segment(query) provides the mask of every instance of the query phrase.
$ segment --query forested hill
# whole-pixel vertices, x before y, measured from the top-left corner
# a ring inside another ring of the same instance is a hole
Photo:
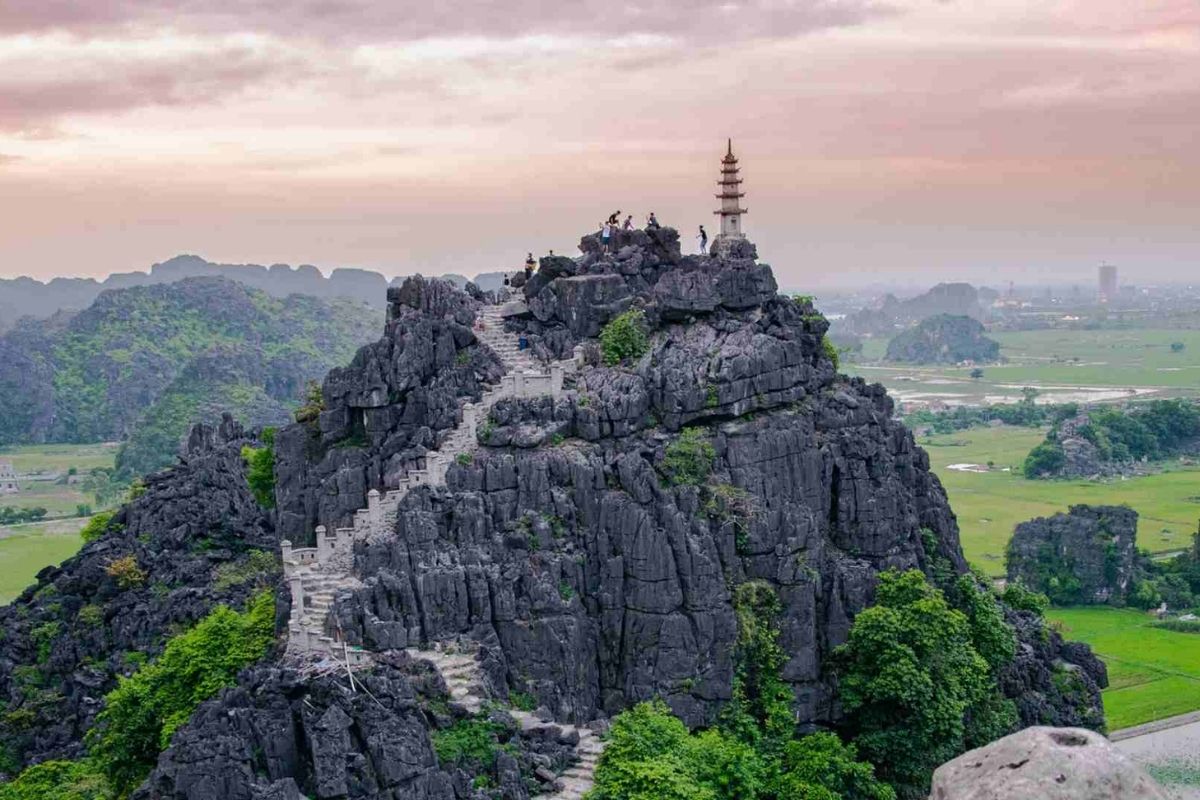
[[[374,337],[382,323],[382,311],[350,299],[326,300],[299,294],[280,299],[225,278],[191,278],[174,283],[103,292],[88,309],[73,315],[59,314],[46,320],[25,320],[0,339],[0,444],[27,442],[87,442],[131,439],[123,456],[125,470],[134,474],[166,464],[190,423],[217,415],[223,407],[251,425],[286,422],[307,381],[322,377],[331,367],[349,360],[356,348]]]

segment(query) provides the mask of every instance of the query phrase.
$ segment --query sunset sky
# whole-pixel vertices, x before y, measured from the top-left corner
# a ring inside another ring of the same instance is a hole
[[[926,283],[953,278],[989,283],[1091,280],[1099,263],[1110,260],[1137,283],[1200,275],[1200,4],[1193,0],[866,0],[370,2],[359,0],[1,0],[0,22],[0,276],[106,275],[191,252],[216,261],[367,267],[389,274],[476,272],[515,266],[529,250],[571,252],[578,237],[618,207],[640,219],[650,210],[691,237],[699,223],[714,226],[714,183],[727,135],[742,159],[749,235],[786,285],[821,287],[909,278]]]

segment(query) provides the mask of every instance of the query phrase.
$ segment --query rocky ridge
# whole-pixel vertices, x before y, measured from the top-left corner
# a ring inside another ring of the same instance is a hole
[[[21,764],[53,758],[74,758],[82,753],[82,739],[119,675],[128,674],[142,661],[159,653],[169,633],[195,623],[220,602],[240,607],[257,587],[275,584],[277,573],[227,585],[216,581],[219,571],[243,563],[256,550],[273,555],[278,545],[270,516],[257,504],[246,483],[241,447],[256,441],[228,416],[219,426],[196,426],[185,447],[178,467],[146,478],[144,492],[115,514],[105,534],[58,567],[47,567],[38,574],[36,582],[11,604],[0,608],[0,698],[6,705],[0,736],[0,749],[10,761],[0,772]],[[124,564],[131,569],[116,571],[113,564]]]

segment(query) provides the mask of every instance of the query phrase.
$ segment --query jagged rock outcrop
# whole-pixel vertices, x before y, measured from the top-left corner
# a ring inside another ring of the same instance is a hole
[[[522,288],[528,308],[506,322],[545,358],[568,356],[616,315],[632,307],[643,311],[651,349],[633,364],[584,369],[561,396],[499,401],[472,460],[451,466],[447,487],[410,490],[401,503],[395,531],[367,539],[356,549],[355,572],[365,588],[342,595],[333,609],[337,628],[352,642],[375,652],[465,635],[483,645],[484,670],[497,697],[520,690],[563,721],[583,722],[660,695],[691,725],[711,722],[730,693],[735,625],[729,587],[753,578],[775,586],[783,602],[783,646],[792,656],[783,673],[795,691],[797,720],[824,724],[837,718],[833,681],[823,667],[830,650],[844,640],[855,613],[870,604],[878,570],[930,566],[921,531],[932,532],[937,556],[965,570],[954,517],[925,455],[892,416],[893,406],[882,387],[838,376],[821,343],[829,323],[806,300],[778,297],[769,267],[756,261],[752,245],[724,250],[722,256],[681,256],[675,230],[619,232],[606,254],[594,236],[583,237],[580,259],[548,258]],[[319,431],[288,429],[280,439],[319,444],[364,410],[389,422],[369,429],[354,462],[333,465],[329,451],[292,446],[281,460],[281,508],[286,515],[293,484],[325,505],[284,524],[297,540],[314,524],[361,507],[367,487],[386,485],[387,464],[397,451],[416,453],[451,421],[455,402],[475,398],[490,363],[472,340],[464,307],[449,301],[428,304],[433,315],[418,312],[421,284],[412,284],[412,297],[396,295],[387,337],[326,383],[327,408]],[[672,485],[667,453],[684,427],[701,427],[715,457],[700,485]],[[406,332],[420,325],[449,343],[415,364],[399,343],[428,341]],[[1069,703],[1051,682],[1014,688],[1029,693],[1031,710]],[[448,386],[437,402],[419,399],[433,380]],[[1085,673],[1096,665],[1079,655]],[[1053,655],[1068,664],[1072,652]]]
[[[1103,730],[1105,726],[1101,690],[1109,686],[1106,665],[1084,644],[1066,641],[1036,614],[1007,609],[1004,620],[1016,633],[1017,647],[1013,660],[1000,671],[998,680],[1002,693],[1015,702],[1022,724],[1067,727],[1085,727],[1095,730]]]
[[[496,355],[478,344],[472,326],[476,318],[472,298],[444,281],[416,277],[388,290],[389,308],[384,338],[360,349],[348,367],[331,370],[322,387],[325,409],[316,422],[283,428],[276,437],[277,523],[280,536],[299,544],[310,542],[316,525],[322,524],[332,528],[348,524],[354,511],[365,506],[368,489],[391,484],[457,425],[460,400],[480,397],[487,383],[498,381],[503,369]]]
[[[984,363],[997,361],[1000,357],[999,343],[985,335],[985,329],[979,321],[968,316],[943,314],[924,319],[914,327],[897,335],[889,342],[886,357],[889,361],[923,364],[945,363],[954,364],[965,362]]]
[[[1089,730],[1077,728],[1031,727],[960,756],[938,768],[934,773],[930,800],[1132,800],[1167,800],[1167,795],[1144,770],[1115,748],[1103,737]]]
[[[358,673],[352,686],[345,674],[327,673],[313,676],[288,668],[262,667],[245,672],[237,687],[202,705],[162,755],[152,776],[134,796],[135,800],[267,800],[299,797],[410,800],[450,800],[474,796],[473,775],[453,765],[440,766],[433,744],[434,731],[449,728],[465,714],[450,703],[444,680],[428,664],[397,654],[385,657],[370,670]],[[525,731],[503,710],[493,710],[487,717],[499,734],[493,763],[481,772],[506,800],[524,800],[553,783],[553,775],[571,763],[574,742],[553,725]]]
[[[0,699],[8,713],[0,730],[0,746],[20,763],[81,755],[83,735],[100,709],[103,696],[115,686],[117,676],[131,672],[136,665],[129,654],[157,655],[169,633],[194,623],[221,602],[240,606],[260,581],[217,586],[214,581],[217,568],[243,559],[251,549],[277,552],[277,541],[269,515],[257,504],[247,485],[240,448],[254,441],[228,417],[219,427],[197,426],[191,433],[179,467],[146,478],[144,493],[115,514],[107,534],[88,544],[59,567],[47,567],[18,599],[0,609]],[[114,573],[112,565],[121,561],[137,570]],[[277,576],[265,575],[260,578],[270,584]]]
[[[1007,579],[1018,582],[1035,591],[1046,593],[1058,602],[1124,604],[1140,569],[1136,545],[1138,513],[1132,509],[1122,506],[1094,506],[1081,504],[1070,507],[1069,512],[1034,519],[1017,525],[1006,552]]]

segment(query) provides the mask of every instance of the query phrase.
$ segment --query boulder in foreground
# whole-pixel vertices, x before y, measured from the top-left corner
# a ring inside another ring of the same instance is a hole
[[[1138,800],[1167,800],[1167,795],[1142,769],[1117,750],[1105,737],[1089,730],[1076,728],[1031,727],[964,754],[938,768],[933,775],[931,800]]]

